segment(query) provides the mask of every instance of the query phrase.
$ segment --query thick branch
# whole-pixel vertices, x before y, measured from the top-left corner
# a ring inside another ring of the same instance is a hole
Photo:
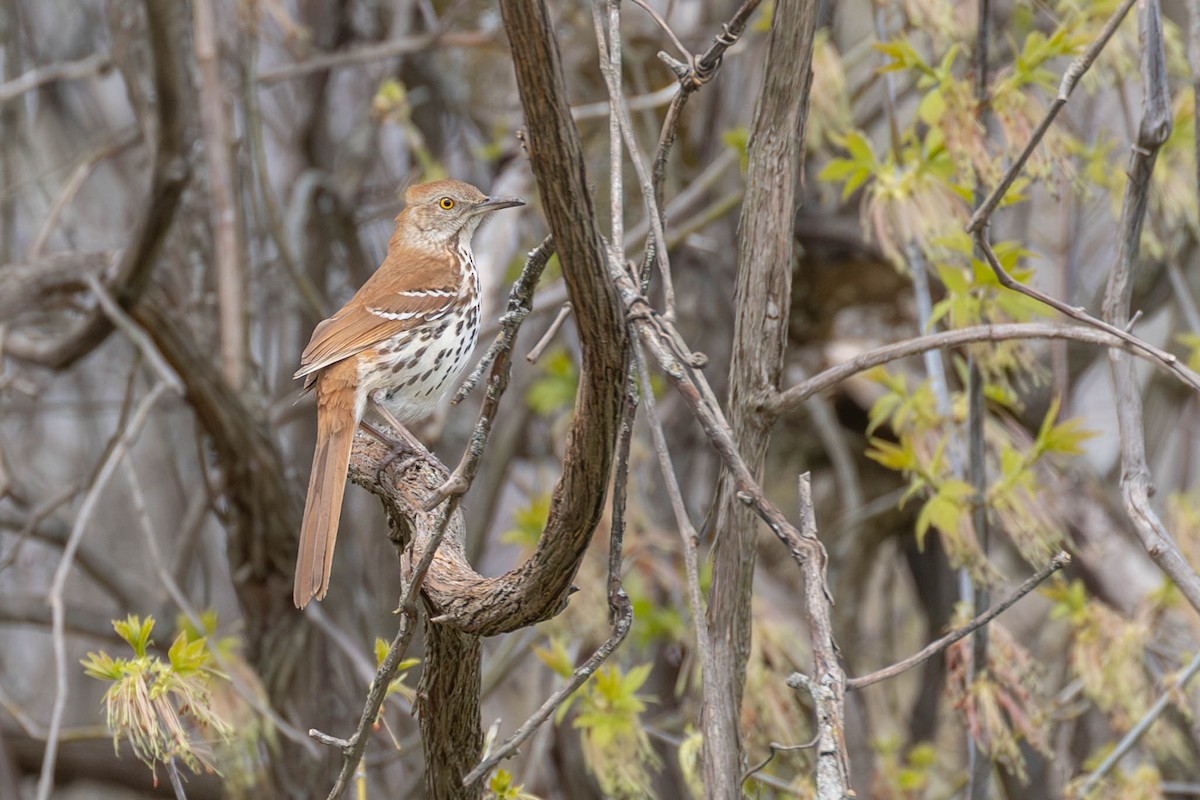
[[[563,602],[604,506],[622,403],[629,347],[620,305],[607,275],[607,263],[585,171],[583,152],[567,101],[558,46],[548,12],[542,0],[502,0],[501,11],[512,48],[518,86],[525,115],[530,160],[564,274],[582,349],[579,386],[561,476],[553,490],[547,526],[531,559],[516,571],[515,592],[504,606],[513,617],[548,616]],[[491,608],[489,616],[497,618],[504,610]]]
[[[767,53],[764,82],[756,107],[748,149],[749,161],[745,195],[755,201],[744,205],[739,224],[734,340],[730,372],[729,421],[735,446],[753,475],[761,471],[772,419],[760,412],[758,398],[778,387],[787,339],[798,176],[803,163],[803,139],[807,112],[817,5],[813,0],[783,0],[775,5]],[[718,490],[712,585],[707,618],[714,653],[714,671],[704,676],[703,746],[706,793],[711,797],[737,797],[742,780],[740,725],[741,698],[750,643],[750,607],[759,523],[754,510],[739,498],[740,490],[727,474]],[[818,662],[835,659],[831,641],[813,643]]]

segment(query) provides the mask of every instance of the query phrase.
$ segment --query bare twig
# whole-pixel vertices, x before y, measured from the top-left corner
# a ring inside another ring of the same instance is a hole
[[[25,93],[50,83],[66,80],[78,80],[105,75],[112,67],[112,62],[107,54],[96,53],[74,61],[61,62],[35,68],[9,81],[0,83],[0,106],[17,98]]]
[[[985,414],[983,377],[975,353],[968,354],[967,409],[967,477],[975,493],[971,513],[975,536],[985,561],[989,553],[989,540],[987,496],[987,471],[984,435]],[[989,45],[991,18],[991,0],[978,0],[976,40],[974,57],[976,113],[986,134],[990,103]],[[972,800],[987,800],[990,790],[991,758],[980,758],[980,749],[975,737],[968,731],[968,797]],[[982,626],[974,636],[970,659],[968,684],[973,684],[988,663],[988,629]],[[976,612],[990,604],[990,589],[984,581],[974,588],[972,607]],[[977,168],[975,174],[975,203],[981,201],[982,179]],[[960,584],[967,588],[972,583],[968,569],[960,568]]]
[[[473,31],[453,32],[448,31],[400,38],[386,42],[359,47],[345,51],[318,55],[296,63],[259,71],[258,82],[263,85],[298,79],[314,73],[421,52],[443,47],[475,47],[490,44],[495,40],[495,35],[488,31]]]
[[[1200,381],[1200,377],[1172,355],[1169,360],[1147,355],[1144,349],[1130,342],[1127,337],[1116,336],[1104,330],[1081,326],[1066,326],[1050,323],[1011,323],[1007,324],[974,326],[931,334],[887,345],[864,352],[847,361],[825,370],[764,400],[764,408],[773,413],[782,414],[799,410],[805,400],[875,366],[918,354],[930,349],[953,347],[984,341],[1001,341],[1017,339],[1037,339],[1070,340],[1101,346],[1118,348],[1164,367],[1188,386]]]
[[[647,407],[647,419],[650,425],[653,443],[682,545],[687,585],[688,601],[701,660],[702,689],[706,702],[711,702],[710,694],[724,690],[713,677],[716,671],[713,652],[705,613],[706,609],[700,584],[698,549],[698,536],[687,512],[675,473],[661,422],[658,416],[645,358],[640,345],[635,344],[634,355],[640,374]]]
[[[245,280],[238,214],[238,194],[234,187],[230,136],[226,107],[225,88],[221,80],[217,43],[217,20],[212,0],[193,0],[194,51],[199,74],[199,107],[207,163],[211,222],[214,233],[214,253],[222,362],[225,377],[235,391],[242,389],[246,368],[246,344]]]
[[[46,243],[63,211],[72,200],[99,163],[115,156],[139,142],[138,130],[134,127],[130,127],[94,150],[82,160],[69,177],[48,211],[30,247],[27,258],[32,261],[40,258]]]
[[[1122,210],[1120,247],[1108,281],[1103,304],[1105,324],[1121,330],[1130,316],[1133,270],[1139,255],[1142,229],[1148,203],[1150,180],[1159,148],[1166,141],[1172,126],[1170,98],[1168,91],[1160,5],[1156,0],[1148,0],[1140,9],[1140,28],[1142,49],[1143,99],[1142,117],[1136,144],[1132,149]],[[1195,610],[1200,611],[1200,577],[1184,557],[1150,503],[1151,475],[1146,461],[1143,406],[1133,362],[1117,349],[1110,349],[1109,356],[1115,389],[1121,460],[1121,489],[1126,511],[1147,553],[1180,590]]]
[[[657,208],[663,208],[663,187],[668,159],[676,138],[684,107],[690,95],[714,77],[726,51],[737,42],[761,0],[744,0],[728,23],[723,23],[722,32],[715,37],[713,43],[706,52],[693,62],[692,67],[680,69],[685,65],[671,65],[679,82],[679,90],[667,110],[657,144],[651,170],[651,187]],[[647,251],[640,270],[644,277],[653,267],[657,253]]]
[[[887,667],[863,676],[848,679],[846,686],[851,690],[858,690],[870,685],[896,676],[920,664],[939,653],[966,636],[986,625],[1039,585],[1051,575],[1069,564],[1071,559],[1067,553],[1061,552],[1052,558],[1049,564],[1027,579],[1004,600],[976,617],[967,624],[950,632],[931,643],[917,653]]]
[[[690,59],[693,57],[691,52],[685,47],[676,35],[667,22],[657,11],[644,0],[633,0],[634,3],[649,15],[658,27],[669,37],[676,48],[685,59]]]
[[[565,301],[543,335],[527,354],[525,359],[531,364],[536,363],[560,330],[572,311],[571,301]]]
[[[437,527],[428,541],[404,588],[397,611],[401,618],[399,629],[372,681],[359,723],[354,733],[344,740],[311,729],[308,734],[320,743],[338,747],[343,754],[343,762],[337,778],[328,796],[328,800],[338,800],[349,786],[365,750],[367,739],[366,735],[377,718],[390,685],[395,678],[415,631],[418,614],[416,600],[425,576],[447,530],[449,521],[460,500],[454,495],[442,509]],[[414,537],[412,547],[416,547],[418,543]]]
[[[1063,76],[1057,96],[1032,134],[1024,149],[1006,171],[999,183],[977,208],[966,226],[967,231],[978,236],[1012,184],[1060,111],[1065,105],[1079,80],[1092,64],[1111,38],[1136,0],[1124,0],[1107,21],[1097,37],[1077,59],[1068,67]]]
[[[584,664],[574,670],[570,679],[551,694],[538,710],[528,719],[500,746],[486,755],[474,769],[463,778],[463,785],[470,785],[485,777],[502,761],[514,755],[522,743],[543,723],[552,716],[555,710],[576,690],[583,684],[621,643],[627,635],[633,620],[632,605],[622,591],[618,603],[618,615],[614,623],[612,634],[593,654]]]
[[[1120,759],[1125,756],[1169,706],[1171,700],[1179,695],[1200,669],[1200,653],[1198,653],[1182,672],[1178,674],[1170,687],[1161,693],[1154,703],[1137,722],[1123,737],[1089,777],[1080,790],[1079,796],[1086,797],[1107,774]]]
[[[975,241],[998,280],[1004,286],[1034,299],[1057,310],[1064,315],[1117,337],[1133,348],[1161,363],[1192,388],[1200,392],[1200,376],[1188,369],[1179,369],[1177,357],[1128,332],[1123,326],[1116,326],[1090,315],[1081,307],[1072,306],[1032,287],[1019,283],[1001,265],[983,230],[975,233]]]
[[[772,761],[779,752],[793,752],[811,748],[817,745],[820,736],[814,736],[810,741],[800,744],[787,745],[774,742],[768,742],[768,755],[755,765],[747,769],[743,774],[742,783],[754,777]]]
[[[128,338],[152,367],[161,381],[176,394],[183,394],[183,385],[178,375],[167,362],[164,356],[137,322],[128,316],[109,295],[98,279],[90,273],[84,273],[83,280],[90,288],[104,314],[109,318],[110,322]]]
[[[657,265],[663,288],[664,316],[669,320],[675,319],[675,295],[664,228],[664,219],[653,187],[651,173],[647,170],[643,156],[634,136],[621,93],[621,77],[619,56],[612,56],[612,60],[601,60],[600,68],[609,94],[612,112],[613,137],[619,132],[639,180],[651,236],[653,260]],[[597,39],[603,51],[607,47],[610,54],[620,52],[619,17],[611,14],[606,47],[605,33],[598,14],[594,12]],[[620,263],[624,263],[624,256],[619,251],[623,241],[623,228],[614,226],[611,245]],[[612,157],[619,161],[619,148],[614,140]],[[613,167],[619,175],[620,164],[616,163]]]
[[[155,403],[171,388],[169,383],[160,380],[142,400],[126,428],[118,433],[94,477],[77,514],[70,536],[52,580],[48,600],[52,614],[52,633],[56,686],[42,767],[38,783],[37,800],[48,800],[53,789],[62,720],[70,690],[68,675],[64,625],[65,615],[64,593],[73,562],[73,557],[92,519],[97,503],[114,471],[144,426]]]

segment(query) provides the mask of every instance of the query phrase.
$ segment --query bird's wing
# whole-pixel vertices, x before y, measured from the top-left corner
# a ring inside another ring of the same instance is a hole
[[[434,289],[401,291],[375,296],[364,302],[357,302],[358,296],[334,315],[318,324],[309,343],[302,354],[300,368],[293,377],[297,379],[315,373],[328,366],[348,358],[406,331],[435,320],[447,314],[458,291],[440,288]]]

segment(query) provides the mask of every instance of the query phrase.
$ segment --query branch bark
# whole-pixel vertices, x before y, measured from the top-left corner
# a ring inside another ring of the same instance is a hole
[[[188,111],[193,105],[183,60],[175,43],[183,39],[186,25],[186,8],[179,3],[145,0],[146,36],[150,48],[155,99],[153,112],[156,137],[149,189],[141,214],[114,274],[110,291],[122,310],[128,311],[137,303],[147,286],[159,253],[170,229],[188,178],[186,123]],[[22,360],[60,370],[69,367],[98,346],[114,328],[108,317],[94,308],[92,313],[58,338],[49,341],[12,333],[5,352]]]
[[[1103,305],[1103,313],[1106,323],[1124,330],[1130,318],[1133,272],[1140,250],[1140,240],[1148,203],[1150,180],[1159,149],[1169,136],[1172,124],[1163,39],[1161,9],[1157,0],[1148,0],[1140,9],[1139,28],[1142,50],[1143,97],[1141,122],[1136,143],[1131,153],[1121,219],[1121,238],[1117,258],[1110,274]],[[1145,455],[1144,410],[1132,359],[1120,350],[1110,349],[1109,356],[1116,396],[1121,462],[1121,489],[1126,511],[1140,540],[1153,560],[1178,587],[1194,609],[1200,611],[1200,577],[1183,556],[1150,503],[1151,478]]]
[[[456,509],[448,517],[446,531],[422,587],[431,620],[427,627],[426,691],[438,701],[419,704],[426,760],[426,787],[431,798],[475,798],[482,793],[481,781],[464,787],[463,776],[479,761],[481,743],[478,715],[479,636],[509,632],[555,615],[565,606],[572,582],[604,507],[623,402],[630,347],[621,305],[612,284],[585,171],[582,147],[567,102],[558,45],[546,7],[541,0],[503,0],[501,10],[511,47],[526,123],[526,141],[541,200],[561,263],[581,344],[580,379],[561,475],[553,490],[547,523],[534,553],[525,563],[497,578],[483,578],[472,569],[465,555],[465,527],[462,513]],[[428,462],[388,467],[381,475],[377,467],[389,456],[385,445],[359,434],[350,466],[350,477],[383,498],[388,514],[411,544],[414,557],[428,545],[431,513],[424,503],[445,477]]]
[[[754,474],[761,473],[772,419],[761,412],[761,397],[776,391],[782,370],[791,301],[791,274],[798,177],[803,164],[803,142],[811,78],[811,64],[817,5],[813,0],[783,0],[775,6],[766,58],[765,76],[751,130],[746,196],[756,199],[744,205],[739,224],[738,259],[739,269],[735,291],[735,329],[730,371],[729,421],[735,445]],[[758,529],[756,512],[739,498],[736,483],[726,474],[718,491],[712,586],[707,618],[714,654],[715,672],[704,676],[703,761],[707,797],[736,797],[740,792],[742,768],[740,712],[751,633],[750,608]]]

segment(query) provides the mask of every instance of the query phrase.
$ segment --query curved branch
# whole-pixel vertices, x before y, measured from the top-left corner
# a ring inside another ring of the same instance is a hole
[[[185,129],[186,115],[193,105],[189,98],[190,86],[177,42],[182,41],[186,8],[180,4],[146,0],[144,5],[153,72],[155,125],[157,132],[149,189],[140,216],[113,276],[111,293],[123,310],[128,311],[137,303],[147,286],[160,250],[169,232],[189,175]],[[12,334],[5,350],[8,354],[29,362],[56,369],[67,368],[96,348],[114,330],[111,320],[97,308],[58,339],[46,340]]]
[[[1122,350],[1164,367],[1186,385],[1200,380],[1199,376],[1177,360],[1168,364],[1123,339],[1096,328],[1080,326],[1066,326],[1050,323],[1012,323],[1008,324],[974,326],[926,335],[869,350],[845,362],[825,370],[762,401],[765,409],[778,415],[798,411],[807,399],[873,367],[935,349],[955,347],[978,342],[1023,339],[1052,339],[1069,340]]]

